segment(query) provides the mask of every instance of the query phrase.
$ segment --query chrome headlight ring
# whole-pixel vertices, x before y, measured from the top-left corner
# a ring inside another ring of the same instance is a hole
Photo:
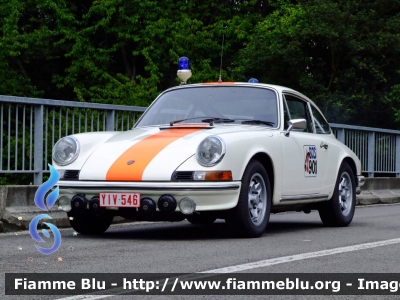
[[[217,136],[209,136],[203,140],[199,145],[196,151],[196,158],[199,164],[206,167],[211,167],[216,165],[222,160],[224,156],[226,151],[226,147],[225,143],[221,137]]]
[[[74,137],[72,136],[68,136],[61,139],[55,144],[53,148],[52,155],[53,159],[58,165],[63,166],[70,164],[75,161],[78,156],[80,152],[80,144],[78,140]]]

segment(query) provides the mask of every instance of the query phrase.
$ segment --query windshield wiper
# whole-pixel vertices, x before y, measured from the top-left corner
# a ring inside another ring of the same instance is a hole
[[[189,118],[178,120],[172,121],[170,122],[170,126],[173,126],[174,124],[181,123],[181,122],[189,120],[202,118],[206,118],[207,119],[202,119],[201,122],[208,122],[212,126],[213,123],[231,122],[235,122],[233,121],[235,120],[222,118],[214,117],[207,117],[201,116],[203,117],[197,117]]]
[[[213,124],[214,123],[227,123],[234,122],[236,121],[232,119],[224,118],[213,117],[211,118],[203,119],[202,122],[206,122],[210,123],[211,127]]]
[[[172,121],[170,122],[170,126],[173,126],[175,124],[180,123],[184,121],[195,119],[201,118],[203,117],[195,117],[193,118],[189,118],[183,119]]]
[[[241,124],[264,124],[269,126],[273,126],[275,124],[274,122],[259,120],[246,120],[241,122],[243,123]]]
[[[202,118],[201,122],[209,123],[211,127],[214,123],[228,123],[235,122],[235,120],[233,119],[226,118],[212,117],[194,117],[192,118],[188,118],[179,120],[171,121],[169,126],[173,126],[175,124],[190,120]],[[273,122],[260,120],[244,120],[243,122],[242,120],[242,124],[262,124],[270,126],[272,126],[276,123]],[[236,119],[236,120],[240,120],[241,119]]]

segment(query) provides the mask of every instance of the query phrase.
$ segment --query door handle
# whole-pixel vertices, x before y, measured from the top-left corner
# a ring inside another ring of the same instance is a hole
[[[329,149],[328,148],[328,144],[324,142],[321,142],[320,147],[321,148]]]

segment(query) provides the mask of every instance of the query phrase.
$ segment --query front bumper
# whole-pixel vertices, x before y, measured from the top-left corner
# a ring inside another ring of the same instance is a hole
[[[196,211],[209,211],[224,210],[232,208],[237,205],[241,185],[241,181],[217,182],[120,182],[98,181],[70,181],[60,180],[57,184],[60,190],[59,197],[65,195],[71,197],[78,194],[84,194],[87,199],[98,196],[100,192],[137,192],[141,194],[141,198],[148,197],[157,202],[161,196],[167,194],[173,196],[178,203],[183,197],[190,197],[196,202]],[[179,211],[178,205],[175,211]]]

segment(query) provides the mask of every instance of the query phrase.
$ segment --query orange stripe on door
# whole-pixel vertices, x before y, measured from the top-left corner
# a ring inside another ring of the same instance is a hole
[[[109,169],[106,175],[106,180],[131,181],[141,181],[144,170],[155,156],[167,146],[178,139],[190,134],[203,129],[198,127],[194,128],[190,128],[170,129],[162,131],[149,137],[145,138],[131,147],[120,156],[112,165]],[[128,165],[128,161],[134,160],[133,164]]]

